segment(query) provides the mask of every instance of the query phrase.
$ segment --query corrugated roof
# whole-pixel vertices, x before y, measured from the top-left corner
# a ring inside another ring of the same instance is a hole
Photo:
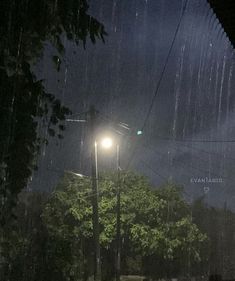
[[[207,0],[211,6],[215,13],[217,17],[224,29],[224,30],[229,38],[234,48],[235,46],[235,0]]]

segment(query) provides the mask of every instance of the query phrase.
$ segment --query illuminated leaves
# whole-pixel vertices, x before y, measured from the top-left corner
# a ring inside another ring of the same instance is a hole
[[[171,260],[181,252],[187,253],[189,248],[193,257],[194,255],[196,260],[200,256],[199,245],[204,242],[206,238],[192,222],[190,218],[187,204],[182,198],[178,189],[173,186],[169,186],[155,192],[145,178],[131,173],[123,173],[121,177],[121,234],[125,242],[123,246],[136,255],[147,256],[156,254],[164,259]],[[61,230],[64,236],[69,236],[72,240],[73,234],[79,239],[92,238],[92,216],[91,199],[93,195],[91,189],[91,185],[88,179],[83,179],[73,176],[66,176],[59,185],[57,190],[45,209],[44,216],[49,229],[53,229],[54,235],[61,235]],[[99,188],[100,188],[99,216],[100,226],[100,241],[103,248],[110,249],[112,244],[115,240],[116,234],[116,196],[117,178],[115,174],[109,174],[100,178]],[[174,208],[168,209],[170,203]],[[57,228],[59,220],[61,227]],[[170,210],[173,214],[167,214]]]

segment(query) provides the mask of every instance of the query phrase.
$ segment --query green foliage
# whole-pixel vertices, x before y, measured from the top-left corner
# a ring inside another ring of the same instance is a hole
[[[204,274],[219,272],[228,280],[234,276],[234,253],[235,241],[234,237],[235,223],[235,215],[225,207],[223,209],[213,208],[206,205],[203,200],[196,200],[191,207],[185,202],[182,196],[182,189],[172,184],[167,184],[164,188],[154,190],[145,178],[129,173],[122,173],[120,185],[121,189],[122,237],[122,273],[146,275],[155,278],[161,277],[198,276]],[[26,281],[46,281],[57,280],[61,281],[74,280],[87,280],[93,273],[93,256],[94,252],[92,234],[92,216],[91,203],[92,195],[90,178],[80,178],[66,174],[57,187],[56,191],[50,195],[31,193],[21,193],[16,209],[18,220],[6,225],[0,229],[0,275],[2,281],[13,281],[17,280]],[[114,268],[116,217],[116,197],[117,177],[113,173],[100,177],[100,189],[99,212],[100,212],[102,271],[103,280],[112,280],[114,273]],[[227,263],[221,267],[221,259]]]
[[[205,252],[204,256],[203,265],[201,269],[202,272],[207,272],[209,266],[211,274],[221,274],[223,277],[223,279],[232,279],[235,275],[235,238],[234,234],[235,230],[235,216],[233,211],[227,209],[226,203],[223,208],[217,208],[208,206],[204,201],[204,198],[199,198],[193,203],[192,210],[193,216],[193,220],[198,226],[200,230],[207,234],[208,238],[208,242],[206,246],[203,250]]]
[[[42,280],[46,281],[55,280],[63,281],[68,280],[78,280],[73,276],[80,276],[82,272],[81,266],[84,262],[81,258],[82,247],[76,240],[72,241],[63,237],[55,237],[48,235],[48,231],[43,224],[41,217],[47,196],[35,193],[22,193],[16,208],[18,215],[18,220],[6,225],[1,229],[0,254],[1,263],[0,266],[0,272],[1,280],[6,281],[12,281],[16,280],[27,281],[33,280],[37,281]]]
[[[181,256],[187,258],[190,254],[191,261],[200,262],[200,247],[206,239],[206,236],[200,232],[198,228],[192,221],[190,216],[189,207],[182,198],[178,190],[173,186],[169,186],[155,192],[145,178],[131,173],[123,173],[120,180],[121,194],[121,225],[122,245],[123,265],[128,263],[128,259],[141,256],[143,261],[151,256],[153,260],[160,259],[167,261],[173,261]],[[91,184],[89,179],[66,175],[49,201],[44,210],[43,215],[43,219],[51,236],[70,241],[76,240],[85,241],[92,245],[92,216],[91,201],[92,195]],[[114,250],[116,230],[116,196],[117,180],[115,175],[104,175],[100,180],[99,186],[100,190],[99,210],[100,222],[100,241],[104,258],[104,266],[108,264],[105,259],[105,254],[109,253],[109,258],[114,255]],[[130,269],[126,268],[127,273]]]
[[[0,243],[0,255],[1,263],[0,268],[1,280],[32,280],[34,275],[35,271],[39,271],[41,265],[41,260],[45,252],[44,242],[46,242],[45,236],[43,233],[44,228],[40,222],[40,217],[42,204],[45,199],[43,195],[39,194],[26,194],[28,193],[20,195],[20,200],[17,205],[16,210],[18,217],[18,221],[12,221],[4,226],[0,231],[1,242]],[[39,279],[41,276],[41,272],[38,277]]]
[[[61,38],[65,36],[77,43],[81,42],[84,47],[88,36],[94,44],[97,39],[104,39],[105,32],[102,24],[87,14],[88,6],[86,0],[2,0],[1,4],[0,19],[0,103],[1,107],[0,114],[0,129],[1,133],[0,146],[0,224],[4,225],[10,219],[12,207],[16,204],[18,194],[26,185],[32,171],[36,166],[36,158],[42,143],[49,143],[45,135],[56,136],[60,139],[63,137],[61,133],[64,129],[65,116],[71,112],[52,94],[47,93],[43,85],[43,81],[36,78],[32,71],[32,65],[42,56],[46,42],[52,44],[57,51],[53,58],[56,70],[59,72],[65,50]]]

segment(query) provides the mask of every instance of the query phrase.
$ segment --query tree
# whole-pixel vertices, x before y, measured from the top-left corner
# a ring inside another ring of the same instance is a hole
[[[5,226],[0,245],[0,275],[2,281],[16,281],[14,280],[28,281],[32,280],[39,281],[43,280],[46,281],[56,280],[61,281],[74,280],[74,276],[78,276],[77,272],[81,272],[79,264],[83,262],[80,258],[80,245],[76,245],[76,241],[73,241],[59,237],[49,236],[47,229],[43,223],[42,218],[42,210],[49,195],[33,192],[34,193],[22,192],[16,208],[18,216],[17,220],[10,223]],[[74,247],[72,249],[71,242]],[[71,256],[71,249],[73,250]]]
[[[207,234],[208,239],[208,243],[204,249],[203,258],[203,262],[198,269],[199,272],[213,275],[216,274],[220,275],[226,280],[233,279],[235,275],[235,239],[234,235],[235,227],[235,217],[234,213],[227,208],[226,203],[223,208],[217,208],[207,205],[204,201],[203,197],[194,201],[192,206],[193,220],[198,226],[200,230]]]
[[[182,188],[169,183],[165,186],[154,190],[145,178],[129,173],[121,173],[122,229],[122,273],[129,274],[144,274],[153,278],[162,277],[175,277],[188,275],[195,276],[219,274],[227,281],[234,277],[235,215],[224,206],[223,209],[207,206],[202,199],[198,199],[191,205],[186,203],[182,195]],[[50,195],[25,192],[21,194],[17,207],[18,220],[6,225],[1,231],[3,232],[0,243],[0,275],[2,281],[57,280],[86,280],[93,272],[93,257],[92,218],[91,199],[93,195],[89,178],[80,178],[66,174],[57,187],[56,191]],[[111,280],[114,274],[115,239],[116,223],[116,174],[107,174],[100,177],[100,202],[99,200],[102,250],[103,280]]]
[[[40,57],[43,53],[45,42],[50,42],[55,48],[55,54],[52,58],[58,71],[65,51],[61,38],[64,34],[68,40],[74,40],[78,45],[81,41],[84,47],[88,36],[94,44],[97,38],[103,40],[105,33],[103,25],[87,13],[88,7],[86,0],[2,0],[1,4],[0,19],[0,103],[1,107],[0,114],[0,188],[0,224],[4,225],[10,218],[12,214],[12,209],[17,200],[17,194],[26,186],[28,179],[36,165],[36,158],[40,150],[40,145],[49,141],[40,133],[39,126],[44,127],[48,135],[62,138],[61,132],[65,128],[63,121],[70,112],[53,94],[47,93],[43,85],[43,81],[38,81],[32,70],[32,66]]]
[[[0,244],[0,272],[1,280],[5,281],[6,280],[10,281],[17,280],[27,281],[32,280],[47,280],[44,275],[47,275],[47,271],[46,254],[48,250],[47,247],[47,239],[46,230],[41,221],[42,206],[46,202],[47,198],[46,194],[22,192],[16,207],[16,211],[18,216],[18,220],[13,220],[6,225],[1,230],[2,232]]]
[[[200,261],[200,245],[205,241],[206,236],[200,232],[196,225],[191,221],[190,210],[187,204],[182,198],[176,187],[172,185],[159,191],[154,191],[152,187],[144,177],[129,173],[121,173],[121,225],[122,247],[122,263],[123,273],[131,273],[130,261],[141,263],[141,272],[150,275],[155,274],[159,274],[160,268],[151,271],[146,261],[165,261],[165,267],[170,262],[178,265],[177,260],[181,257],[180,262],[185,263],[189,254],[192,261]],[[43,218],[48,230],[50,236],[55,240],[61,239],[64,241],[71,241],[71,256],[75,245],[83,245],[82,251],[80,251],[81,259],[87,260],[82,271],[92,273],[90,258],[94,250],[90,248],[92,235],[92,219],[91,198],[93,195],[89,178],[80,178],[70,175],[66,175],[58,186],[57,189],[50,199],[43,212]],[[100,239],[102,250],[103,273],[109,281],[114,272],[114,258],[116,226],[116,176],[112,174],[101,176],[100,183],[100,199],[99,203],[100,225]],[[107,267],[110,272],[104,272]]]

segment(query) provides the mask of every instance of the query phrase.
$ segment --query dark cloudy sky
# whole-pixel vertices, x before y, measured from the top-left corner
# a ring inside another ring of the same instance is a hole
[[[142,138],[125,139],[121,145],[122,166],[126,166],[130,159],[133,147],[137,147],[129,168],[136,170],[148,176],[155,185],[163,184],[169,178],[178,183],[185,185],[186,192],[190,198],[204,194],[212,204],[233,204],[235,193],[233,187],[235,162],[234,143],[226,141],[235,139],[234,124],[234,94],[233,90],[235,81],[233,66],[234,57],[232,47],[206,0],[189,0],[186,11],[181,23],[160,88],[158,92]],[[167,57],[185,2],[180,0],[90,0],[90,13],[103,23],[108,34],[105,44],[98,42],[94,45],[88,42],[85,50],[64,39],[66,54],[60,73],[55,72],[51,58],[56,51],[47,45],[44,56],[35,69],[39,77],[44,77],[46,88],[62,99],[63,103],[71,108],[74,113],[86,111],[90,104],[94,104],[101,113],[112,119],[127,123],[134,131],[142,127],[148,111]],[[85,125],[68,124],[64,140],[57,145],[55,140],[43,151],[44,155],[39,162],[40,170],[34,175],[32,187],[52,191],[62,170],[66,169],[88,173],[89,161],[86,146],[87,140],[85,132]],[[107,156],[107,160],[100,154],[102,170],[113,166],[114,156]],[[222,183],[196,183],[191,181],[198,179],[222,179]]]

